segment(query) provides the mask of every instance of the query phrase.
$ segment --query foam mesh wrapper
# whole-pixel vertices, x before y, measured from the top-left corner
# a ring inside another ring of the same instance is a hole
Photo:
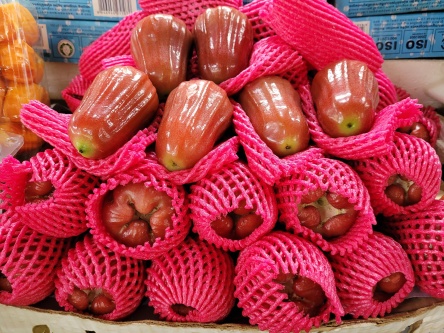
[[[35,231],[28,226],[13,212],[7,211],[2,214],[0,222],[0,271],[8,280],[12,287],[12,293],[4,291],[0,292],[0,303],[9,305],[20,306],[25,306],[34,304],[50,296],[54,291],[55,287],[54,283],[56,268],[67,249],[68,243],[64,239],[43,235]]]
[[[146,295],[149,300],[149,304],[160,317],[168,321],[208,323],[221,321],[229,314],[235,303],[234,292],[234,262],[228,253],[201,239],[190,237],[186,240],[159,257],[152,260],[151,264],[147,271],[148,276],[146,280],[147,290]],[[174,311],[174,305],[180,305],[192,308],[185,314]]]
[[[416,280],[416,285],[424,292],[433,297],[440,298],[444,298],[444,277],[442,273],[444,269],[443,264],[444,248],[443,244],[444,234],[444,200],[433,200],[426,208],[420,211],[394,215],[386,218],[380,223],[383,231],[391,236],[399,243],[400,243],[407,254],[413,267]]]
[[[265,236],[240,252],[236,266],[234,283],[236,287],[235,296],[239,300],[238,305],[242,310],[243,315],[249,318],[250,324],[256,325],[262,330],[266,330],[272,333],[298,332],[303,330],[308,331],[330,320],[330,316],[335,316],[337,324],[341,322],[341,317],[344,312],[336,291],[335,281],[331,267],[324,253],[312,243],[296,235],[281,231],[275,231]],[[288,302],[288,295],[283,292],[283,285],[274,281],[280,273],[298,275],[309,278],[321,286],[325,294],[327,301],[317,316],[311,317],[306,315],[292,302]]]
[[[293,171],[282,178],[275,184],[275,190],[279,213],[279,220],[284,223],[286,229],[312,242],[324,251],[334,254],[344,255],[353,251],[373,232],[372,228],[377,222],[370,201],[370,196],[364,184],[354,170],[347,164],[341,161],[323,156],[319,158],[308,159],[304,162],[295,163]],[[341,236],[330,239],[326,239],[320,234],[302,225],[297,217],[299,204],[303,195],[319,187],[324,191],[328,190],[341,195],[348,199],[358,213],[355,221],[348,231]]]
[[[269,233],[274,227],[277,220],[277,209],[276,202],[272,186],[265,183],[251,172],[248,165],[243,162],[236,161],[210,174],[196,183],[191,185],[188,196],[189,200],[190,217],[193,224],[193,231],[197,233],[199,237],[220,248],[227,251],[238,251],[248,246],[261,237]],[[245,203],[245,208],[250,209],[257,215],[261,216],[262,222],[251,234],[244,238],[240,239],[230,239],[218,235],[211,225],[211,222],[222,216],[225,216],[240,206],[241,203]]]
[[[408,134],[395,132],[393,141],[390,145],[390,150],[384,155],[354,161],[352,165],[359,175],[369,192],[372,206],[376,215],[381,214],[388,216],[400,214],[407,214],[411,212],[417,212],[428,208],[433,201],[440,190],[442,170],[438,154],[426,141]],[[415,204],[403,206],[397,204],[387,197],[385,190],[388,185],[388,180],[391,176],[398,174],[403,176],[417,184],[422,188],[420,201]]]
[[[378,232],[374,232],[353,252],[343,256],[337,255],[329,255],[329,260],[334,273],[338,294],[346,314],[350,314],[354,318],[383,317],[388,314],[408,296],[413,289],[415,282],[414,272],[408,256],[399,243],[392,238]],[[379,281],[397,272],[404,274],[405,282],[400,289],[386,300],[380,301],[373,298],[375,289]]]
[[[48,149],[35,155],[27,161],[21,162],[10,156],[6,158],[0,166],[0,181],[4,189],[0,194],[1,202],[0,207],[13,210],[26,225],[36,231],[45,235],[62,238],[66,238],[80,235],[88,229],[86,220],[85,203],[88,197],[99,182],[98,178],[78,168],[61,152],[53,149]],[[27,201],[25,195],[26,187],[29,182],[44,182],[49,180],[54,188],[48,197],[32,201]]]
[[[89,159],[82,156],[74,147],[70,140],[68,132],[69,121],[73,114],[65,114],[59,113],[41,102],[36,101],[32,101],[22,106],[21,112],[21,118],[24,125],[41,137],[55,148],[65,154],[72,162],[76,166],[95,176],[105,179],[115,174],[121,173],[132,166],[137,164],[145,158],[145,149],[153,143],[156,137],[155,133],[159,124],[160,118],[159,114],[161,106],[160,106],[157,114],[149,126],[139,131],[127,142],[112,154],[105,158],[101,159]]]
[[[104,245],[111,250],[118,254],[144,260],[150,260],[166,252],[180,243],[185,239],[190,229],[191,225],[189,217],[187,213],[188,207],[185,190],[183,186],[173,184],[167,180],[158,178],[153,174],[149,165],[142,163],[128,170],[108,179],[95,189],[86,204],[87,220],[87,224],[95,241]],[[171,198],[173,210],[172,221],[172,226],[166,229],[165,237],[156,239],[153,244],[147,243],[134,247],[128,246],[115,240],[107,230],[102,218],[102,208],[105,197],[119,185],[125,185],[130,183],[142,183],[159,191],[164,192]]]
[[[94,241],[92,237],[88,234],[73,246],[62,259],[59,267],[57,268],[55,280],[55,296],[57,303],[67,311],[78,313],[82,313],[73,306],[68,300],[74,289],[103,291],[110,295],[115,304],[115,308],[112,312],[101,315],[95,315],[96,317],[107,320],[116,320],[124,318],[136,310],[142,301],[146,289],[144,283],[146,276],[145,269],[145,265],[143,261],[117,254],[100,243]]]

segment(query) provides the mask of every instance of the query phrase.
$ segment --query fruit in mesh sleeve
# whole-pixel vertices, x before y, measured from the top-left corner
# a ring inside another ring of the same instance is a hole
[[[341,137],[357,135],[368,132],[373,125],[376,111],[379,101],[379,97],[378,82],[373,73],[364,62],[345,59],[340,61],[332,63],[324,67],[316,73],[312,81],[311,88],[312,95],[317,117],[321,127],[325,133],[332,137]]]
[[[252,325],[258,325],[259,329],[275,333],[299,332],[303,330],[308,331],[314,327],[318,327],[329,320],[331,315],[336,317],[336,321],[339,323],[344,312],[337,295],[333,272],[327,259],[323,252],[312,243],[296,235],[281,231],[274,231],[260,239],[240,252],[236,265],[234,283],[236,288],[235,295],[239,301],[238,305],[242,310],[243,315],[247,317]]]
[[[306,149],[309,143],[310,137],[308,125],[302,110],[300,95],[293,87],[289,81],[279,76],[263,76],[247,84],[242,90],[239,95],[239,100],[242,107],[248,116],[255,130],[260,137],[277,156],[282,157],[299,152]]]
[[[188,61],[190,57],[193,40],[192,34],[182,20],[171,15],[163,14],[152,14],[140,20],[132,30],[131,39],[131,53],[137,67],[148,74],[160,98],[166,97],[170,92],[182,82],[186,80],[187,75]]]
[[[160,317],[168,321],[209,323],[221,321],[229,314],[235,303],[233,277],[234,279],[234,263],[228,253],[203,240],[189,237],[187,239],[161,256],[152,260],[151,264],[147,271],[146,285],[147,289],[146,295],[149,299],[149,304]]]
[[[183,82],[170,93],[166,101],[163,115],[158,130],[155,151],[160,163],[171,171],[187,169],[191,168],[200,160],[212,150],[216,143],[230,126],[233,112],[233,107],[225,91],[211,81],[198,79]]]
[[[44,299],[52,294],[55,288],[54,281],[56,268],[67,249],[68,243],[64,240],[57,238],[43,235],[33,230],[23,223],[17,215],[11,210],[8,210],[2,214],[0,222],[0,303],[11,305],[20,306],[32,305]]]
[[[226,80],[235,76],[248,66],[250,57],[253,47],[254,32],[248,17],[237,9],[227,6],[217,6],[213,8],[208,8],[202,13],[197,18],[194,25],[194,37],[196,49],[198,66],[200,76],[204,79],[213,81],[218,84]]]
[[[68,134],[71,142],[78,152],[87,159],[102,159],[110,155],[127,142],[140,130],[146,127],[154,117],[159,104],[158,96],[154,87],[147,74],[130,66],[121,66],[117,65],[105,69],[98,74],[85,93],[79,106],[70,119],[68,126]]]
[[[143,298],[145,291],[144,281],[146,277],[144,261],[119,255],[92,239],[91,235],[87,234],[83,239],[78,240],[63,258],[56,272],[55,283],[55,297],[60,306],[66,310],[90,315],[107,320],[118,320],[126,317],[136,310]]]
[[[407,297],[415,285],[415,276],[408,256],[399,243],[393,239],[379,232],[375,232],[353,252],[344,256],[338,255],[328,256],[334,273],[339,297],[346,313],[356,318],[382,317],[389,313]]]

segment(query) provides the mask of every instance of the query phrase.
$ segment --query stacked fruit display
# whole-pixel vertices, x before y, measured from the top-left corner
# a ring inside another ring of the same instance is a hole
[[[212,1],[199,4],[185,0],[179,2],[139,1],[143,10],[128,16],[86,50],[80,64],[80,74],[64,92],[73,114],[60,114],[36,99],[22,106],[20,120],[53,147],[22,162],[8,156],[0,166],[1,201],[0,240],[0,302],[12,305],[33,304],[52,294],[63,309],[109,320],[126,319],[145,298],[161,320],[185,322],[223,322],[237,306],[250,323],[270,332],[304,332],[333,320],[338,324],[349,318],[385,317],[408,298],[415,285],[431,297],[442,298],[444,277],[440,275],[444,216],[438,196],[441,182],[441,163],[433,147],[441,126],[434,110],[425,107],[394,86],[381,69],[382,59],[371,39],[325,1],[254,1],[244,6],[236,2]],[[48,288],[32,297],[22,298],[20,283],[25,273],[30,285],[40,284],[43,273]],[[48,265],[47,250],[55,252],[52,265]],[[297,25],[287,23],[290,17],[301,17]],[[110,58],[103,58],[102,48],[112,53]],[[32,265],[12,264],[32,259]]]
[[[38,100],[49,105],[49,95],[45,87],[41,84],[44,74],[44,64],[43,60],[33,47],[38,41],[40,37],[40,31],[35,16],[32,12],[33,7],[27,2],[21,3],[14,0],[1,2],[0,7],[0,132],[2,136],[2,145],[7,145],[8,133],[12,136],[17,135],[23,137],[23,143],[18,152],[25,158],[31,156],[42,146],[43,140],[34,133],[22,125],[20,118],[20,110],[22,105],[32,100]]]

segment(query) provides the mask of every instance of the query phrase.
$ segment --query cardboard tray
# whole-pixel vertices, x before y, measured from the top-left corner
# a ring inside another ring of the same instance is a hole
[[[143,333],[162,333],[174,331],[180,333],[216,333],[229,332],[258,333],[262,332],[256,327],[249,325],[245,318],[241,318],[240,313],[235,313],[229,317],[229,323],[215,324],[183,323],[175,323],[156,320],[151,308],[144,303],[140,306],[138,310],[125,321],[111,322],[87,316],[63,311],[58,308],[54,299],[51,297],[34,306],[18,307],[0,304],[0,333]],[[311,330],[310,333],[328,332],[351,333],[361,332],[372,333],[435,333],[444,331],[444,322],[441,318],[444,314],[444,300],[440,300],[429,297],[415,297],[406,300],[391,314],[383,318],[372,318],[365,320],[345,320],[340,326],[333,322]]]

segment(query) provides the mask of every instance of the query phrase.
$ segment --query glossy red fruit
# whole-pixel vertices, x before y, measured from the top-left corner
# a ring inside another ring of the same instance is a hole
[[[248,67],[249,61],[253,46],[254,39],[252,26],[247,16],[239,10],[232,7],[224,6],[216,6],[218,7],[209,8],[197,17],[194,27],[194,37],[197,55],[199,72],[202,78],[208,80],[212,81],[218,84],[230,78],[234,77],[244,69]]]
[[[48,181],[35,181],[29,182],[26,184],[25,191],[25,201],[27,202],[31,202],[41,200],[43,200],[49,197],[54,190],[54,187],[51,181],[47,180]]]
[[[379,94],[378,83],[373,73],[365,63],[355,60],[344,59],[340,61],[329,64],[317,72],[314,77],[312,82],[311,91],[316,111],[318,121],[324,132],[331,137],[344,137],[356,135],[368,132],[374,124],[375,112],[379,102]]]
[[[247,84],[241,91],[239,95],[239,101],[243,109],[249,118],[253,127],[259,136],[270,149],[279,157],[284,157],[304,150],[308,147],[310,138],[308,124],[302,109],[300,95],[293,87],[289,81],[279,76],[263,76]]]
[[[193,40],[192,34],[188,29],[184,21],[172,15],[166,14],[152,14],[139,21],[132,30],[131,39],[131,53],[138,69],[143,71],[148,74],[159,96],[165,97],[176,87],[182,82],[186,80],[187,75],[188,61],[190,57]]]

